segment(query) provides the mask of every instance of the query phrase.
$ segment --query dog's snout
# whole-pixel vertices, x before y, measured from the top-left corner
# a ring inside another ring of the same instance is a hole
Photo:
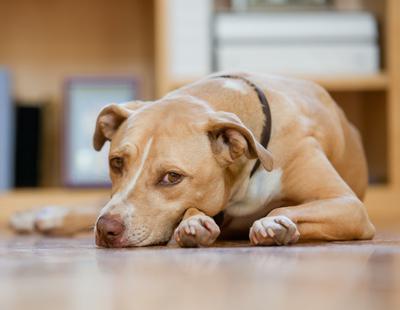
[[[120,218],[119,217],[111,216],[102,216],[98,221],[97,225],[97,229],[101,234],[105,235],[110,238],[116,237],[120,235],[124,230],[124,226]]]
[[[96,238],[96,243],[101,246],[116,247],[121,243],[121,239],[125,230],[125,226],[122,219],[118,216],[112,215],[103,215],[98,219],[96,227],[97,231]]]

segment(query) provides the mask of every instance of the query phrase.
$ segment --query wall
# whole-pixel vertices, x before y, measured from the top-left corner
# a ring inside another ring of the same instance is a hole
[[[139,77],[142,85],[142,98],[151,98],[153,93],[153,71],[154,67],[153,44],[153,1],[129,0],[87,0],[83,1],[71,0],[14,0],[0,2],[0,65],[6,66],[12,73],[14,94],[16,101],[31,102],[46,102],[45,139],[46,146],[44,151],[42,165],[44,184],[59,184],[60,133],[59,131],[60,109],[63,82],[66,76],[87,75],[134,75]]]

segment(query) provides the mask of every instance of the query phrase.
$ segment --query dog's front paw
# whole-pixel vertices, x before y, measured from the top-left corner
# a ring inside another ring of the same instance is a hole
[[[35,219],[36,215],[38,212],[38,210],[29,210],[27,211],[20,211],[15,213],[10,217],[9,221],[9,225],[15,232],[20,233],[30,233],[34,232],[35,228]]]
[[[174,233],[174,238],[179,246],[184,247],[203,247],[211,245],[216,240],[220,233],[219,227],[211,217],[204,215],[197,215],[188,218],[184,220],[179,224]]]
[[[260,219],[254,222],[250,230],[249,236],[250,240],[253,245],[285,245],[295,243],[299,240],[300,234],[295,223],[292,222],[288,217],[280,215],[281,216],[268,216]]]
[[[25,211],[18,212],[11,216],[9,223],[11,228],[15,231],[19,233],[31,233],[35,231],[45,234],[51,234],[56,233],[63,228],[64,220],[70,210],[64,207],[52,206],[48,206],[40,209],[36,209]]]
[[[57,234],[59,230],[62,230],[64,225],[64,221],[69,212],[68,208],[56,206],[49,206],[40,210],[36,215],[34,225],[36,230],[41,233],[46,234]]]

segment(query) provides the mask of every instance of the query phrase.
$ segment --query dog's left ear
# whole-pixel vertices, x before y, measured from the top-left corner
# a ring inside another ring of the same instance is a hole
[[[219,163],[226,166],[234,162],[238,158],[244,154],[247,158],[252,159],[258,158],[263,166],[267,171],[271,171],[273,168],[273,159],[272,154],[257,141],[251,131],[247,128],[246,128],[237,115],[227,112],[213,112],[210,116],[207,129],[211,142],[212,149]]]
[[[103,108],[100,112],[97,118],[95,131],[93,138],[93,145],[96,151],[100,151],[106,141],[110,141],[122,122],[126,120],[132,111],[131,111],[123,105],[114,104],[110,104]]]

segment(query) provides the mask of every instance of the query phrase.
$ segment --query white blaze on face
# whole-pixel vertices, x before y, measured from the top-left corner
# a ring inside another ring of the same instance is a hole
[[[127,201],[129,194],[133,191],[142,172],[150,151],[153,140],[151,137],[146,144],[141,157],[139,167],[136,169],[134,174],[127,184],[122,188],[122,190],[114,194],[112,198],[107,204],[101,211],[99,217],[100,217],[106,213],[111,211],[114,206],[124,205],[123,209],[124,214],[118,213],[123,218],[128,217],[132,217],[134,210],[134,206]]]
[[[275,169],[270,172],[260,168],[251,178],[244,198],[229,205],[226,210],[229,215],[236,216],[244,216],[252,214],[258,211],[275,198],[279,197],[281,190],[281,186],[282,168]]]
[[[146,143],[140,163],[140,164],[132,178],[124,189],[119,193],[118,194],[122,200],[124,200],[128,198],[130,192],[134,189],[139,178],[142,172],[144,165],[146,161],[152,144],[153,138],[150,138],[148,142]]]
[[[231,79],[227,79],[224,81],[223,88],[225,88],[237,91],[243,94],[246,94],[247,92],[247,87],[242,81]]]

